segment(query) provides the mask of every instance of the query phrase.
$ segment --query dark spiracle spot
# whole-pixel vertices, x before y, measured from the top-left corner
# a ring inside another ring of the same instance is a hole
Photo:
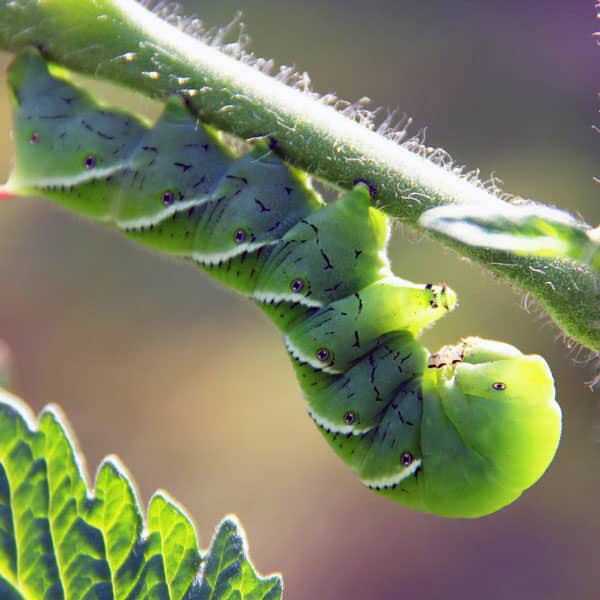
[[[348,411],[350,412],[345,413],[344,417],[344,421],[346,425],[352,425],[354,424],[356,420],[356,416],[354,412]]]
[[[506,389],[506,384],[502,382],[494,382],[492,385],[492,389],[496,391],[502,391]]]
[[[29,141],[31,145],[32,144],[36,144],[39,143],[40,139],[40,133],[38,132],[34,132],[31,136]]]
[[[247,235],[245,230],[240,228],[235,231],[233,237],[235,243],[240,244],[246,240]]]
[[[438,304],[434,301],[430,301],[430,304],[431,308],[436,309],[438,308]]]
[[[411,452],[405,451],[400,455],[400,459],[401,463],[404,467],[409,467],[412,463],[414,459],[414,458]]]
[[[162,195],[162,201],[163,205],[168,206],[172,205],[174,201],[174,196],[172,192],[170,191],[165,191]]]
[[[86,156],[85,160],[84,161],[84,165],[86,169],[93,169],[96,165],[96,160],[94,156],[90,154],[90,155]]]
[[[297,278],[292,281],[291,286],[290,286],[292,291],[296,293],[300,292],[304,287],[304,283],[302,279],[298,278]]]
[[[319,348],[316,353],[317,359],[322,362],[324,362],[328,360],[330,355],[330,351],[325,348]]]

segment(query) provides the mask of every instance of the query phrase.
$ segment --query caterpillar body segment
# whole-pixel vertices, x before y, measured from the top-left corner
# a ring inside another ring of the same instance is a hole
[[[424,489],[421,483],[424,470],[424,459],[421,447],[421,422],[423,414],[423,407],[420,378],[415,378],[405,383],[389,396],[376,426],[366,432],[357,434],[334,431],[326,426],[317,424],[331,447],[356,473],[363,483],[373,490],[386,495],[393,491],[393,499],[416,509],[429,512],[424,499]]]
[[[227,147],[219,132],[197,121],[180,98],[170,98],[158,120],[151,126],[125,112],[104,107],[63,77],[52,73],[40,55],[31,50],[18,56],[8,72],[14,107],[16,162],[5,191],[18,195],[42,195],[80,214],[114,224],[129,237],[155,249],[189,259],[218,280],[254,300],[280,330],[308,404],[308,413],[334,450],[370,489],[412,508],[451,517],[475,517],[492,512],[513,501],[542,475],[555,453],[560,436],[561,413],[554,399],[553,378],[543,358],[526,355],[506,344],[471,337],[431,355],[418,339],[420,332],[456,307],[456,294],[445,285],[415,284],[392,275],[386,249],[389,232],[387,216],[372,207],[369,186],[360,184],[334,202],[325,204],[312,188],[306,174],[284,163],[262,143],[240,158]]]
[[[269,262],[261,272],[253,296],[261,301],[282,300],[323,307],[335,301],[352,295],[373,282],[392,275],[386,252],[388,233],[388,224],[384,214],[370,206],[371,200],[367,187],[361,184],[351,192],[343,196],[339,201],[329,204],[298,221],[281,239],[273,250]],[[350,242],[353,246],[352,252],[348,251]]]
[[[383,341],[372,351],[362,356],[359,361],[342,374],[337,376],[325,387],[321,389],[307,391],[308,411],[316,424],[330,431],[356,435],[368,432],[378,426],[386,410],[406,383],[419,378],[423,371],[427,358],[427,353],[421,344],[409,334],[404,333],[391,335],[389,340]]]
[[[137,145],[146,128],[137,118],[120,111],[104,111],[87,95],[60,78],[49,76],[47,64],[31,51],[14,62],[8,73],[8,83],[12,92],[15,109],[15,127],[19,134],[16,144],[17,157],[7,187],[21,194],[41,194],[91,218],[105,221],[110,220],[114,195],[107,192],[106,186],[100,184],[125,169],[132,151]],[[107,160],[90,169],[90,148],[94,148],[94,155]]]
[[[305,174],[287,167],[265,147],[261,144],[240,159],[232,161],[230,166],[211,195],[211,201],[201,213],[193,242],[192,259],[203,265],[215,265],[234,257],[280,242],[281,238],[299,222],[324,206],[317,194],[311,189]]]

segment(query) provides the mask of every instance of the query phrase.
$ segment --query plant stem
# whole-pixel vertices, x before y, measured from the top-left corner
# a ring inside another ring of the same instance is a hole
[[[246,139],[263,136],[274,139],[280,152],[292,163],[340,188],[349,189],[357,179],[366,180],[376,191],[374,203],[387,213],[415,226],[420,215],[429,208],[452,203],[498,204],[498,198],[480,185],[407,149],[346,117],[308,94],[290,87],[227,55],[166,23],[132,0],[0,0],[0,47],[14,52],[29,45],[37,46],[48,59],[73,70],[121,84],[152,97],[162,99],[173,93],[185,94],[202,121]],[[566,334],[585,346],[600,352],[600,282],[590,268],[570,261],[516,256],[506,252],[468,246],[434,235],[463,255],[479,262],[495,273],[527,290],[538,300]]]

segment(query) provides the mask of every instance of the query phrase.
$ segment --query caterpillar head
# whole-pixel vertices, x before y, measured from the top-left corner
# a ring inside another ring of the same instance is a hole
[[[423,456],[423,492],[426,504],[431,511],[448,516],[478,516],[492,512],[511,502],[541,477],[555,455],[561,432],[561,411],[555,400],[554,382],[547,363],[540,356],[523,354],[510,345],[468,337],[453,353],[461,356],[461,361],[429,369],[424,378],[423,391],[423,420],[421,430],[421,440]]]

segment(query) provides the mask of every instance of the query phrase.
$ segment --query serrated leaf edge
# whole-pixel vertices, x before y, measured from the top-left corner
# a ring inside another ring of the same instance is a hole
[[[241,558],[249,563],[259,584],[272,582],[274,587],[269,590],[268,594],[265,598],[271,598],[282,597],[283,589],[283,574],[277,571],[265,576],[258,572],[250,556],[249,547],[246,532],[237,515],[229,512],[220,522],[217,526],[206,551],[196,580],[199,585],[204,579],[207,566],[216,541],[224,528],[232,528],[241,542],[240,554]],[[278,591],[280,595],[272,595]],[[240,571],[243,566],[240,564]],[[274,589],[277,585],[277,590]]]

